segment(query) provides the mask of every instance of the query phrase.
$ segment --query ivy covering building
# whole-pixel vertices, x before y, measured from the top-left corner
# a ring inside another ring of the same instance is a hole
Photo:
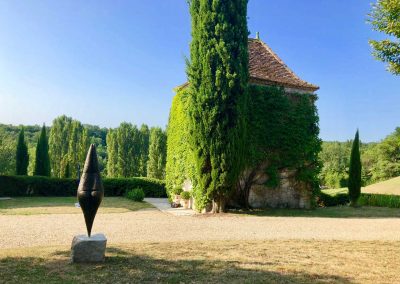
[[[248,207],[277,207],[310,208],[313,203],[313,196],[317,189],[318,157],[320,146],[317,110],[314,104],[318,87],[302,80],[291,71],[268,46],[258,38],[248,40],[247,15],[247,0],[222,1],[190,0],[189,4],[192,23],[192,40],[190,46],[190,58],[187,62],[187,70],[188,82],[177,88],[170,114],[168,129],[166,177],[167,187],[172,194],[178,186],[191,191],[196,209],[217,213],[225,210],[226,206]]]
[[[246,120],[245,142],[246,147],[245,160],[241,170],[241,174],[230,191],[229,206],[260,208],[266,207],[283,208],[309,208],[313,206],[315,193],[319,190],[317,177],[319,170],[318,154],[321,146],[319,136],[318,116],[315,104],[318,96],[314,93],[320,88],[301,79],[258,37],[254,39],[248,39],[249,68],[248,97],[247,111],[245,112]],[[182,187],[186,190],[196,190],[196,174],[193,150],[190,143],[190,119],[188,115],[191,101],[189,97],[189,82],[175,88],[176,93],[171,106],[168,130],[166,177],[167,187],[170,191],[176,187]],[[197,210],[207,209],[203,202],[197,203]]]

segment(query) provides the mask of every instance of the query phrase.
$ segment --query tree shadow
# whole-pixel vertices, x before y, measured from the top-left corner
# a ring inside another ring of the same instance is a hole
[[[9,200],[0,200],[0,210],[15,209],[24,209],[47,208],[59,208],[69,210],[65,213],[81,213],[80,207],[75,207],[75,204],[79,201],[77,201],[76,197],[37,197],[25,197],[13,198]],[[116,209],[114,210],[122,209],[128,211],[135,211],[145,209],[150,209],[154,207],[146,202],[135,202],[126,198],[122,197],[105,197],[99,209],[99,213],[101,213],[102,209]],[[38,212],[33,214],[39,214]]]
[[[238,210],[232,209],[227,212],[234,215],[268,217],[300,217],[323,218],[356,218],[369,219],[392,218],[400,218],[400,209],[394,208],[364,206],[357,208],[346,206],[336,206],[334,207],[317,208],[312,210],[300,209],[288,209],[284,208],[280,209],[276,209],[270,208],[266,209]]]
[[[216,260],[211,258],[203,259],[177,259],[157,258],[112,247],[107,249],[106,262],[99,264],[69,264],[69,251],[56,251],[48,257],[9,257],[0,259],[0,273],[4,282],[9,283],[53,283],[57,282],[70,283],[93,283],[97,282],[110,283],[204,283],[320,283],[342,283],[347,284],[354,283],[350,279],[333,274],[323,274],[307,273],[303,271],[293,271],[274,268],[269,262],[245,262],[225,260]]]

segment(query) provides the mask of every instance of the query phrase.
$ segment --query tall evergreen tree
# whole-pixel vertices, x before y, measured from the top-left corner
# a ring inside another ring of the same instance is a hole
[[[70,139],[71,126],[73,119],[64,115],[54,119],[52,125],[49,136],[49,149],[51,160],[51,167],[53,171],[53,175],[56,177],[63,177],[67,158],[69,147]]]
[[[19,175],[27,175],[27,171],[29,162],[29,158],[28,149],[25,140],[24,132],[24,128],[23,127],[20,131],[17,144],[16,153],[16,174]]]
[[[77,169],[78,165],[82,166],[85,159],[85,154],[88,149],[90,142],[87,131],[80,122],[64,115],[55,119],[51,128],[49,138],[49,149],[51,160],[51,166],[54,176],[59,177],[64,177],[67,166],[69,164],[70,177],[77,177]]]
[[[349,196],[352,206],[357,206],[357,202],[360,196],[361,192],[361,162],[359,146],[360,143],[359,138],[359,131],[357,130],[352,146],[351,155],[350,157],[349,176],[348,184]]]
[[[107,135],[107,150],[108,154],[107,171],[109,177],[134,177],[140,175],[141,141],[141,137],[139,129],[136,126],[129,123],[124,122],[117,128],[112,130],[110,129]]]
[[[151,129],[150,134],[150,138],[149,153],[147,165],[147,177],[155,178],[160,179],[165,179],[166,151],[166,134],[160,127],[156,127]]]
[[[35,175],[44,176],[50,176],[50,163],[49,152],[48,139],[46,133],[46,128],[44,124],[43,126],[37,143],[36,150],[35,166],[33,174]]]
[[[247,16],[247,0],[234,0],[230,1],[220,0],[190,0],[190,10],[192,18],[192,41],[190,47],[190,62],[188,62],[187,72],[190,85],[190,100],[189,117],[190,115],[191,146],[194,152],[197,175],[195,182],[194,194],[198,208],[203,208],[209,201],[213,201],[213,212],[219,212],[224,210],[225,200],[232,190],[238,179],[239,174],[242,168],[244,152],[245,126],[244,115],[247,101],[248,67],[248,39]]]
[[[107,173],[108,177],[116,177],[117,175],[117,171],[118,153],[118,149],[116,141],[116,130],[110,129],[107,134],[106,140],[107,144]]]
[[[139,172],[139,176],[143,177],[147,176],[147,163],[149,155],[149,147],[150,131],[148,126],[144,124],[143,123],[140,129],[140,151]]]

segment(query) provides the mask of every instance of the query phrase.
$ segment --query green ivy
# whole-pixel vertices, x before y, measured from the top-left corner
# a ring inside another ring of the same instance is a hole
[[[192,153],[189,147],[189,140],[188,117],[187,113],[188,105],[188,96],[184,89],[178,92],[174,98],[172,103],[167,131],[167,151],[166,174],[166,184],[168,196],[171,196],[174,192],[174,188],[182,188],[184,181],[187,179],[193,180],[194,165]]]
[[[316,96],[312,94],[286,94],[283,88],[252,85],[249,88],[249,101],[248,124],[247,130],[248,134],[248,143],[247,168],[255,168],[261,163],[268,161],[268,166],[265,170],[269,177],[266,185],[270,187],[278,186],[277,174],[280,169],[286,168],[296,170],[297,174],[297,180],[304,182],[312,187],[312,192],[315,197],[319,192],[318,179],[317,177],[320,170],[320,166],[318,154],[321,149],[321,141],[318,136],[319,134],[319,128],[318,124],[319,120],[315,104]]]
[[[319,193],[318,180],[317,176],[320,170],[318,155],[321,148],[321,142],[319,138],[318,116],[315,104],[316,96],[308,94],[287,94],[282,88],[251,85],[249,89],[249,105],[246,117],[247,140],[246,169],[258,169],[260,164],[267,162],[265,172],[269,178],[265,186],[274,187],[279,185],[279,171],[284,168],[296,170],[298,181],[308,184],[312,189],[312,193],[315,197]],[[181,186],[186,179],[194,180],[194,162],[193,155],[188,142],[189,136],[187,111],[188,107],[187,95],[184,89],[177,92],[172,104],[169,121],[168,130],[166,181],[167,191],[171,192],[174,187]],[[193,192],[197,208],[204,208],[208,201],[205,197],[200,195],[195,189]]]

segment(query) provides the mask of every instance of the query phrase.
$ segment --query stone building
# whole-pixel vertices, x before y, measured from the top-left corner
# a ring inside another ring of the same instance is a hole
[[[269,46],[259,39],[258,34],[256,39],[249,39],[248,43],[249,59],[249,83],[253,85],[270,86],[277,86],[283,88],[286,94],[290,95],[295,93],[310,97],[313,104],[316,97],[315,93],[319,87],[305,81],[300,78],[273,52]],[[262,208],[266,207],[279,208],[309,208],[311,203],[311,190],[310,185],[301,182],[296,179],[296,170],[290,169],[279,169],[278,177],[279,181],[277,186],[273,188],[269,188],[265,185],[268,177],[262,166],[253,178],[252,185],[249,191],[249,205],[254,208]],[[191,190],[191,185],[190,179],[186,178],[181,179],[184,190]],[[177,93],[187,88],[188,82],[176,88]],[[168,165],[167,167],[167,176],[168,174]],[[184,170],[181,174],[184,175]]]

